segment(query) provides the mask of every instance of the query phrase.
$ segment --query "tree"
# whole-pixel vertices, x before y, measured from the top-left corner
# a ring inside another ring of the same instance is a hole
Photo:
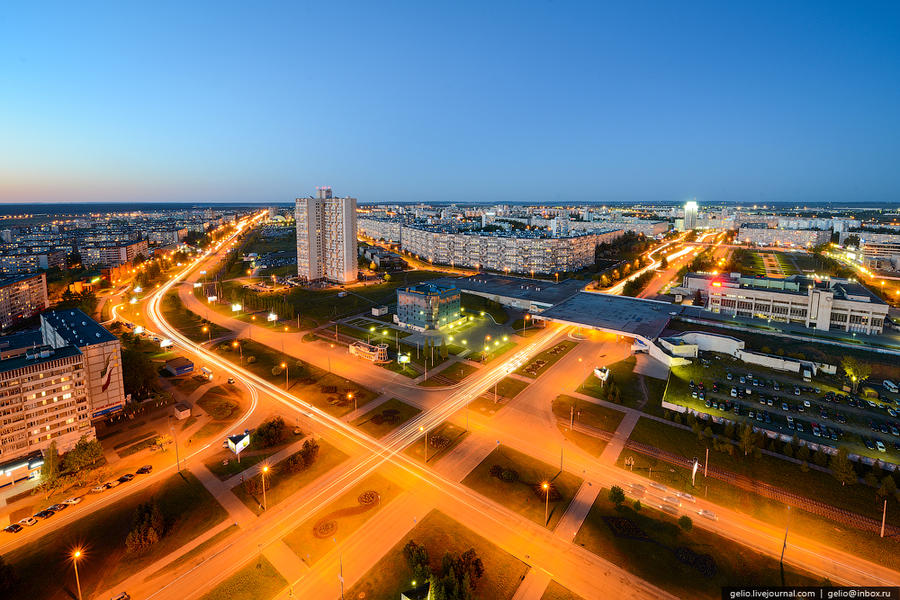
[[[800,445],[796,453],[796,458],[803,462],[805,462],[809,459],[810,451],[807,445],[803,444],[805,445]]]
[[[124,393],[131,395],[133,399],[141,400],[147,397],[157,390],[158,374],[151,359],[133,344],[127,344],[121,350]]]
[[[633,504],[633,509],[635,512],[639,512],[642,508],[642,506],[640,500],[635,500]]]
[[[88,440],[87,436],[82,436],[72,449],[68,452],[64,454],[60,462],[61,471],[67,473],[72,473],[80,471],[95,464],[104,457],[101,445],[98,440]]]
[[[859,360],[853,356],[849,355],[842,358],[841,365],[844,372],[851,381],[853,393],[857,393],[858,387],[862,382],[868,379],[871,373],[871,365]]]
[[[0,597],[14,597],[13,592],[17,585],[18,579],[13,567],[5,562],[4,558],[0,555]]]
[[[420,581],[429,579],[431,575],[427,550],[424,546],[418,544],[411,539],[403,548],[403,553],[415,579]]]
[[[757,440],[756,435],[753,431],[750,425],[745,424],[741,428],[739,435],[738,442],[739,447],[745,456],[752,452],[756,447]]]
[[[664,255],[661,260],[660,263],[660,269],[664,269],[663,270],[667,269],[669,265],[668,264],[667,256]]]
[[[287,435],[287,429],[284,421],[281,416],[275,416],[265,421],[259,425],[254,433],[254,435],[260,447],[271,447],[282,443]]]
[[[680,528],[686,532],[691,531],[693,524],[691,518],[683,514],[678,520],[678,524]]]
[[[133,525],[125,540],[126,548],[129,553],[140,553],[148,550],[165,535],[165,520],[155,500],[138,505],[134,515]]]
[[[389,273],[385,273],[383,277],[385,282],[387,282],[391,280],[391,276]]]
[[[442,337],[441,341],[440,350],[440,357],[445,360],[447,359],[449,354],[448,347],[446,342],[446,338]]]
[[[881,481],[881,485],[877,491],[877,495],[881,497],[885,497],[894,495],[897,491],[897,486],[895,480],[891,474],[887,474]]]
[[[840,446],[836,455],[831,456],[830,464],[830,468],[834,477],[837,481],[841,482],[842,486],[849,484],[853,484],[857,482],[857,475],[851,462],[848,456],[848,451],[846,447]]]
[[[304,466],[307,468],[313,464],[317,458],[319,451],[319,445],[317,441],[313,439],[304,441],[303,445],[300,451],[300,455]]]
[[[59,472],[59,456],[55,441],[52,441],[48,448],[44,451],[43,462],[41,469],[41,478],[44,485],[51,488],[56,486],[58,482]]]
[[[846,237],[844,241],[844,247],[859,247],[860,242],[860,238],[858,234],[853,234]]]
[[[609,500],[614,503],[617,508],[621,506],[625,500],[625,495],[623,490],[620,486],[614,485],[616,486],[612,486],[609,492]]]

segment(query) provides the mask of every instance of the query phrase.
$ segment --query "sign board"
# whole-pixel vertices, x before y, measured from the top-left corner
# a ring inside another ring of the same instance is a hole
[[[275,312],[270,312],[267,317],[268,322],[273,322],[278,320],[278,316]]]
[[[399,354],[397,358],[398,363],[402,363],[401,364],[410,362],[410,358],[409,354]]]
[[[167,338],[160,341],[160,346],[161,348],[165,348],[173,346],[173,340]]]
[[[604,382],[608,379],[610,373],[608,368],[604,367],[599,367],[594,369],[594,375],[599,379]]]
[[[134,333],[136,334],[140,334],[144,332],[144,327],[139,325],[138,325],[134,327]]]
[[[216,295],[212,295],[207,297],[207,299],[209,303],[215,302],[219,299],[218,298]]]
[[[227,440],[229,449],[237,456],[242,450],[247,448],[250,442],[250,433],[245,433],[227,437]]]
[[[242,307],[243,306],[239,303],[233,303],[231,307],[232,312],[237,312],[241,311]]]
[[[194,288],[198,288],[202,287],[203,284],[200,282],[195,282],[193,285]]]
[[[134,288],[134,292],[139,293],[143,291],[142,289],[143,288],[139,286]]]

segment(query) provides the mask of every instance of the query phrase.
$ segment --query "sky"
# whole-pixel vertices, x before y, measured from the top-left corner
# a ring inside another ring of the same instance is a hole
[[[285,202],[325,184],[362,202],[663,202],[696,197],[700,202],[899,202],[900,186],[900,2],[850,2],[465,2],[21,2],[0,2],[0,202]]]

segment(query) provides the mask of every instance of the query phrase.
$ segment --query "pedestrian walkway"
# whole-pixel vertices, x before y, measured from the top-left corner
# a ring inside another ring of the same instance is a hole
[[[530,568],[515,593],[512,600],[541,600],[551,580],[550,576],[546,571]]]
[[[348,413],[342,417],[342,420],[346,422],[351,423],[363,415],[373,410],[386,401],[395,396],[389,393],[382,393],[378,397],[355,410]]]
[[[232,486],[220,480],[202,463],[198,462],[191,466],[190,470],[206,488],[227,511],[231,520],[240,526],[253,522],[256,518],[255,514],[238,499],[231,491]]]
[[[274,465],[286,459],[301,449],[305,441],[313,439],[314,435],[307,435],[285,447],[270,456],[265,462],[270,465]],[[259,471],[261,465],[257,464],[249,467],[231,477],[224,482],[224,485],[230,490],[244,481],[244,479],[248,479],[256,475]]]
[[[600,461],[609,464],[615,464],[619,456],[642,414],[636,411],[626,413],[609,442],[604,449],[600,456]]]
[[[307,573],[309,568],[287,544],[282,540],[277,540],[268,544],[263,552],[263,554],[281,575],[288,581],[295,581]]]

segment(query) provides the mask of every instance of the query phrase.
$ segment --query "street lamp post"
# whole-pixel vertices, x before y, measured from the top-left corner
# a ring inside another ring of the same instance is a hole
[[[75,574],[77,591],[79,600],[82,600],[82,596],[78,571],[77,564],[80,557],[82,553],[80,549],[73,550],[72,557]]]
[[[175,446],[176,462],[177,470],[180,474],[180,463],[178,447],[177,441],[177,437],[174,425],[171,420],[171,415],[169,418],[170,430],[172,433],[173,441]]]
[[[266,485],[265,476],[269,469],[268,465],[264,465],[261,470],[261,476],[263,496],[263,511],[267,510],[266,491]]]
[[[240,364],[242,367],[242,345],[236,340],[232,342],[232,347],[237,348],[239,349],[240,359]]]
[[[331,370],[331,353],[329,353],[328,356],[328,371],[330,374]],[[330,346],[331,349],[333,349],[335,344],[331,343]]]
[[[428,447],[427,430],[425,430],[424,426],[420,426],[419,428],[420,432],[424,432],[425,452],[425,461],[427,464],[428,456]]]
[[[352,392],[348,392],[347,395],[348,400],[354,400],[354,410],[358,410],[358,400],[354,394]]]
[[[335,538],[333,540],[339,552],[339,576],[341,596],[341,600],[344,600],[344,591],[343,586],[344,582],[342,566],[342,551]]]
[[[549,491],[550,487],[548,482],[542,482],[542,488],[545,492],[545,527],[549,522]]]
[[[285,389],[289,389],[289,376],[288,365],[284,362],[282,362],[281,365],[285,372],[285,380],[286,378]]]

